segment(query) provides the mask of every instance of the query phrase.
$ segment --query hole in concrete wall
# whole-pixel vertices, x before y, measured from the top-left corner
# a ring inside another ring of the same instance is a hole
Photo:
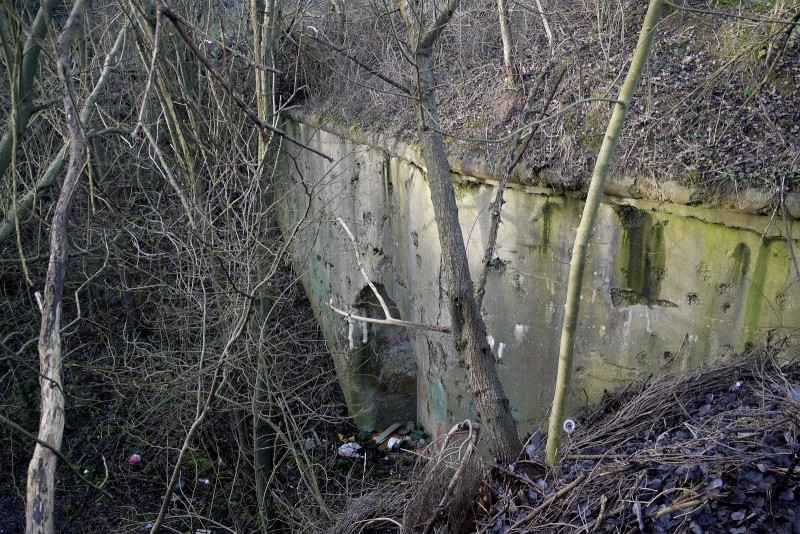
[[[375,389],[371,408],[374,412],[377,427],[384,427],[396,422],[416,421],[417,366],[407,329],[398,326],[373,323],[361,323],[355,330],[355,350],[364,365],[361,372],[369,372],[372,376]],[[358,314],[366,317],[379,319],[386,318],[381,305],[371,288],[365,286],[360,292],[354,304]],[[377,289],[395,319],[402,318],[395,304],[387,295],[384,286],[376,284]]]

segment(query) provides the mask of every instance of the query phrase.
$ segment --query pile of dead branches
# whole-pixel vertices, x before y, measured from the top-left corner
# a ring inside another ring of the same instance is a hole
[[[499,472],[491,486],[496,500],[482,526],[482,532],[704,532],[795,531],[800,525],[800,494],[796,494],[798,453],[800,448],[796,438],[800,421],[800,362],[779,366],[770,350],[762,349],[740,359],[710,364],[688,374],[661,377],[606,396],[596,410],[584,417],[566,442],[561,477],[556,481],[545,469],[540,457],[520,461],[509,471]]]

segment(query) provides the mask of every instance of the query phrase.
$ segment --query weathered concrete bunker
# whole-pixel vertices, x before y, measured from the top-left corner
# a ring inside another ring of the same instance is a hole
[[[382,309],[360,273],[353,244],[336,220],[342,218],[355,235],[366,273],[378,287],[396,318],[419,323],[447,325],[449,321],[441,273],[439,242],[425,174],[418,156],[409,146],[387,139],[323,127],[310,121],[288,123],[291,134],[335,159],[333,163],[289,145],[285,162],[283,231],[292,238],[293,262],[302,279],[333,355],[345,396],[357,423],[371,429],[414,418],[436,433],[454,421],[478,416],[464,373],[447,334],[351,321],[331,310],[330,304],[359,316],[382,317]],[[572,410],[597,399],[607,389],[662,370],[685,370],[717,355],[740,352],[769,333],[790,333],[800,326],[800,288],[785,233],[787,228],[800,237],[800,224],[774,218],[663,201],[608,196],[600,210],[584,285],[574,367]],[[516,183],[507,192],[496,258],[487,285],[484,310],[497,365],[522,433],[546,419],[552,394],[570,253],[582,208],[581,196]],[[454,173],[461,222],[474,274],[477,270],[488,233],[488,207],[494,196],[493,180]]]

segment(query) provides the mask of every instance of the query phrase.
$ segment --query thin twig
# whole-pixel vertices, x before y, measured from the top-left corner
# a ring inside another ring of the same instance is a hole
[[[350,320],[377,324],[381,324],[397,326],[413,329],[418,329],[434,331],[444,333],[452,333],[451,327],[429,324],[415,323],[393,318],[383,319],[366,317],[350,313],[338,308],[333,305],[332,298],[329,302],[329,307],[336,313],[345,317]]]
[[[345,222],[339,217],[337,217],[337,221],[343,228],[347,234],[354,246],[354,254],[355,254],[359,270],[362,276],[368,284],[376,298],[378,300],[387,319],[393,319],[391,313],[382,296],[366,272],[364,266],[360,253],[358,249],[358,244],[353,234]]]
[[[510,532],[533,519],[548,508],[559,499],[570,492],[586,480],[589,474],[587,471],[579,475],[574,481],[564,487],[540,505],[535,508],[525,516],[513,524],[507,531]]]
[[[159,12],[169,19],[186,45],[192,53],[204,66],[212,76],[228,93],[236,104],[259,130],[263,137],[267,138],[267,132],[271,132],[284,138],[296,145],[320,156],[332,163],[333,158],[314,148],[299,141],[280,129],[275,127],[261,119],[256,112],[249,107],[240,96],[200,50],[188,34],[186,28],[182,22],[180,16],[169,7],[160,2]]]
[[[59,459],[63,461],[65,465],[79,477],[82,482],[108,497],[113,499],[112,495],[101,487],[105,481],[99,487],[85,477],[75,465],[71,463],[69,459],[59,450],[42,440],[19,425],[9,419],[0,413],[0,421],[16,431],[40,445],[52,451]],[[108,477],[108,472],[106,466],[106,480]],[[103,458],[104,463],[105,465],[105,458]]]

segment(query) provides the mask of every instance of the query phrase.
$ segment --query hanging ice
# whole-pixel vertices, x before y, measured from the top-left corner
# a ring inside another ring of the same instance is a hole
[[[354,332],[355,326],[353,320],[348,317],[347,319],[348,323],[348,334],[349,346],[349,350],[355,350],[354,336]]]

